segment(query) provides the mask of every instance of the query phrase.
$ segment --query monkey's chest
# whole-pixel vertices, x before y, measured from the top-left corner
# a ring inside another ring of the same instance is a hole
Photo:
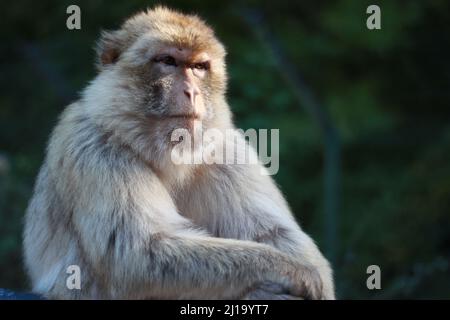
[[[243,239],[246,233],[243,229],[246,223],[244,214],[241,209],[239,203],[230,203],[229,197],[222,193],[209,191],[211,192],[200,192],[188,193],[183,196],[176,199],[175,201],[180,214],[193,222],[197,226],[205,230],[213,236],[223,238]]]

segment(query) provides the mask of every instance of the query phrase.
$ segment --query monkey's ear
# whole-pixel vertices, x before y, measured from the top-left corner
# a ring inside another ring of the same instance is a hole
[[[108,65],[114,64],[119,58],[125,47],[125,38],[124,33],[121,29],[117,31],[102,31],[101,36],[98,42],[96,47],[97,59],[97,66],[100,70],[104,67]]]

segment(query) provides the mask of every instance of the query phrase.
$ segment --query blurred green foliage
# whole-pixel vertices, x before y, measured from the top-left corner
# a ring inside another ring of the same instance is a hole
[[[272,58],[241,16],[244,8],[256,8],[265,14],[268,27],[279,40],[287,55],[329,113],[341,136],[343,161],[341,191],[341,205],[338,220],[339,253],[335,265],[338,294],[340,298],[450,298],[450,68],[450,23],[450,5],[448,1],[376,1],[382,12],[382,30],[370,31],[366,28],[366,9],[373,1],[342,0],[322,2],[281,0],[262,3],[255,1],[240,2],[184,1],[166,1],[170,7],[200,14],[215,28],[217,34],[227,47],[230,82],[228,95],[238,126],[244,128],[280,128],[280,170],[276,178],[303,227],[313,236],[322,248],[325,237],[323,215],[323,141],[317,125],[304,111],[285,82]],[[2,9],[0,55],[0,286],[22,290],[28,287],[21,260],[21,240],[22,218],[32,191],[34,180],[43,158],[47,138],[65,104],[95,76],[93,46],[102,28],[115,29],[129,14],[153,5],[152,1],[11,1]],[[380,265],[382,272],[382,291],[369,291],[366,287],[366,267],[372,264]],[[66,7],[78,3],[82,12],[82,30],[72,31],[66,29]]]

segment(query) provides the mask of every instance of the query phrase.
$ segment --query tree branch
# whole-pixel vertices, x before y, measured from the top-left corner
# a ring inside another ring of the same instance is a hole
[[[311,89],[305,82],[297,68],[288,58],[278,40],[269,30],[266,25],[263,14],[259,11],[254,9],[241,10],[241,15],[270,54],[277,66],[277,70],[291,89],[300,105],[308,113],[319,128],[324,138],[324,202],[325,224],[325,235],[326,253],[333,264],[336,260],[336,256],[338,246],[337,242],[338,218],[340,191],[341,157],[341,150],[339,134],[324,107],[321,105]]]

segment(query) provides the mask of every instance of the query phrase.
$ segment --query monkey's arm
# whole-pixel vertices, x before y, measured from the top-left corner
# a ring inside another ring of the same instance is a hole
[[[156,176],[148,169],[135,164],[128,167],[113,168],[97,161],[95,172],[85,168],[78,173],[84,188],[78,191],[72,219],[85,259],[97,275],[113,294],[112,298],[240,298],[249,290],[260,283],[268,281],[281,285],[293,294],[316,298],[319,292],[320,282],[315,271],[306,264],[301,269],[295,259],[269,246],[249,241],[213,238],[200,231],[194,229],[190,222],[178,214],[172,200]]]
[[[254,217],[255,221],[255,234],[253,240],[262,243],[268,244],[302,261],[312,265],[316,268],[320,275],[323,284],[322,291],[322,298],[327,299],[335,299],[332,271],[328,261],[324,257],[310,236],[309,236],[302,230],[293,217],[287,205],[278,189],[272,180],[266,176],[261,178],[260,185],[253,190],[255,196],[262,200],[254,202],[254,206],[247,207],[248,214]]]
[[[234,234],[223,234],[222,237],[235,237],[267,244],[278,249],[303,262],[313,266],[319,273],[323,284],[322,299],[335,299],[332,272],[329,264],[313,241],[300,227],[295,220],[283,196],[273,181],[269,176],[261,174],[260,165],[245,165],[243,166],[228,166],[222,167],[215,174],[217,180],[228,181],[227,188],[227,194],[231,189],[234,198],[231,202],[229,199],[226,203],[236,203],[237,205],[230,207],[228,213],[221,215],[221,224],[238,226],[244,225],[246,229]],[[218,190],[219,194],[225,192]],[[218,226],[218,230],[224,229]]]

